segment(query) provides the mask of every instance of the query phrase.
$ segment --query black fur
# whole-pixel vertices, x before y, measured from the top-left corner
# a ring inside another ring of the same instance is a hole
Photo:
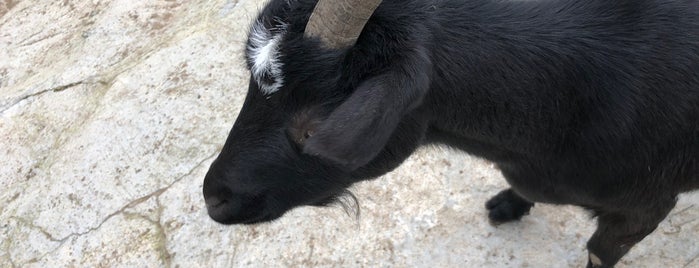
[[[654,230],[674,206],[677,194],[699,188],[699,0],[546,0],[532,1],[458,0],[384,1],[377,9],[354,46],[340,50],[326,49],[315,39],[303,38],[303,30],[316,1],[310,0],[288,1],[272,0],[257,19],[273,33],[284,34],[279,49],[284,85],[272,95],[264,95],[252,78],[246,101],[223,149],[204,180],[204,193],[211,218],[222,223],[254,223],[276,219],[295,206],[328,204],[355,182],[373,178],[393,170],[420,145],[440,142],[496,162],[511,187],[488,202],[491,219],[498,222],[520,219],[535,202],[579,205],[593,210],[598,216],[598,229],[588,243],[592,267],[612,267],[632,246]]]

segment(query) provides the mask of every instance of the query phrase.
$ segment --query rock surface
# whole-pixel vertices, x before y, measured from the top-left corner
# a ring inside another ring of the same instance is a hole
[[[204,173],[222,145],[242,103],[249,73],[244,68],[242,56],[247,26],[263,3],[255,0],[34,1],[0,0],[0,190],[0,267],[249,267],[315,266],[422,267],[582,267],[586,261],[585,242],[594,229],[594,219],[578,208],[537,205],[522,222],[491,227],[486,219],[483,202],[506,186],[499,172],[486,161],[443,148],[423,148],[396,171],[374,181],[362,183],[352,188],[360,200],[361,218],[348,217],[340,208],[299,208],[272,223],[253,226],[220,226],[207,217],[201,192]],[[699,267],[699,194],[684,195],[670,217],[652,234],[623,259],[618,267]]]

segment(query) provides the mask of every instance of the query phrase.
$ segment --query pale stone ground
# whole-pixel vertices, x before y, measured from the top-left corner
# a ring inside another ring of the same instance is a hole
[[[583,247],[595,224],[584,211],[576,208],[537,205],[523,222],[492,227],[487,222],[482,202],[506,186],[502,178],[490,163],[446,149],[422,149],[399,169],[377,180],[353,187],[361,202],[362,216],[357,220],[344,214],[339,208],[298,208],[274,223],[250,227],[217,225],[206,215],[201,194],[202,181],[208,166],[222,145],[243,100],[248,74],[241,63],[246,27],[261,3],[254,0],[232,0],[56,1],[0,0],[0,197],[0,267],[156,267],[160,266],[199,267],[363,266],[374,267],[581,267],[587,258]],[[657,230],[630,253],[618,267],[699,267],[699,194],[683,196],[673,214]]]

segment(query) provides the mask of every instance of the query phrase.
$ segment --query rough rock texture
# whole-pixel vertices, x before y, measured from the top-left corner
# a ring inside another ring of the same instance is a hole
[[[487,222],[482,202],[506,186],[500,173],[488,162],[443,148],[423,148],[395,172],[352,188],[361,201],[361,217],[357,220],[337,208],[299,208],[275,222],[256,226],[220,226],[207,217],[201,194],[202,181],[208,166],[222,145],[242,103],[249,73],[243,68],[243,48],[247,26],[262,3],[254,0],[35,1],[0,0],[0,227],[0,267],[136,267],[177,266],[181,267],[308,266],[539,267],[581,267],[587,259],[583,245],[595,226],[587,213],[578,208],[537,205],[522,222],[492,227]],[[699,267],[699,194],[683,195],[675,211],[659,228],[625,257],[619,267]]]

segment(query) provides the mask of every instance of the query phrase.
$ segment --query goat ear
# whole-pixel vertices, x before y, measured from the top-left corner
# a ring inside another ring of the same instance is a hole
[[[421,52],[416,57],[404,59],[402,63],[395,65],[384,73],[368,79],[361,83],[348,98],[333,111],[327,119],[323,121],[314,134],[306,142],[303,149],[305,153],[319,157],[339,165],[348,170],[354,170],[370,162],[383,148],[393,133],[403,116],[421,104],[423,98],[429,87],[429,75],[430,65],[426,56]]]

